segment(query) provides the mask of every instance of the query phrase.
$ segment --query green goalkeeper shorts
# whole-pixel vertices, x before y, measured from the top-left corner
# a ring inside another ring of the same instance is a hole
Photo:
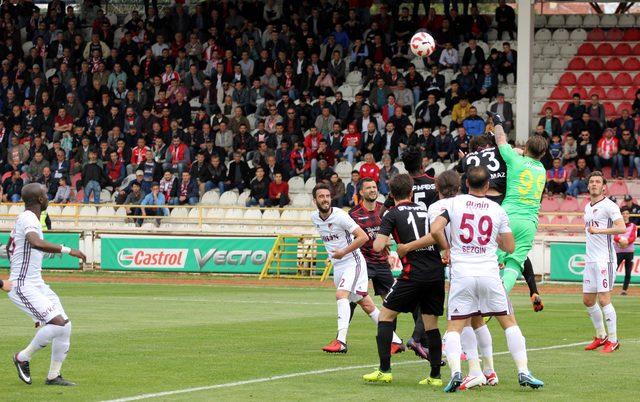
[[[537,223],[530,220],[514,220],[510,220],[510,226],[514,236],[515,242],[515,249],[513,253],[509,254],[499,250],[498,253],[499,262],[510,268],[517,268],[521,273],[523,268],[523,264],[532,248],[537,230]]]

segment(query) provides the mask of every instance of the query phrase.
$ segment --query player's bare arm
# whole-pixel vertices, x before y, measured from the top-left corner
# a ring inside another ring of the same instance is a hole
[[[84,262],[86,262],[86,257],[82,251],[75,249],[69,249],[65,246],[49,242],[39,238],[38,234],[35,232],[30,232],[26,234],[26,238],[30,245],[35,249],[48,253],[63,253],[68,252],[68,254],[72,256],[80,259]]]
[[[494,127],[494,134],[497,146],[502,146],[500,145],[508,144],[507,136],[502,126],[498,125]]]
[[[397,250],[398,255],[402,258],[407,254],[412,251],[430,246],[436,244],[443,249],[447,249],[448,245],[444,233],[444,229],[447,223],[446,218],[438,217],[432,224],[430,233],[418,239],[406,244],[399,244]],[[441,239],[437,238],[442,235]]]
[[[590,226],[588,230],[590,234],[613,235],[620,234],[624,234],[626,231],[626,227],[623,218],[620,218],[613,222],[613,227],[609,228],[599,228],[594,226]]]
[[[386,247],[387,247],[389,239],[389,236],[383,235],[379,233],[378,232],[375,239],[372,247],[375,252],[380,252]]]
[[[352,243],[348,246],[342,249],[335,251],[331,257],[335,259],[339,260],[346,255],[362,247],[366,243],[369,237],[362,228],[358,227],[352,233],[354,239]]]
[[[497,240],[499,248],[504,251],[508,253],[512,253],[515,249],[515,240],[513,234],[510,232],[506,233],[502,233],[498,235]]]

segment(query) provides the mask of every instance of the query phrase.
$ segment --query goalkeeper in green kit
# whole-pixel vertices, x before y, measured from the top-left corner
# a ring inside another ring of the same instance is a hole
[[[523,265],[533,244],[538,225],[538,215],[546,181],[546,171],[540,160],[545,154],[547,147],[547,142],[542,136],[534,135],[527,140],[523,155],[518,154],[507,141],[507,137],[501,125],[503,120],[501,116],[492,113],[496,143],[500,153],[507,167],[507,179],[506,194],[502,206],[508,214],[510,224],[515,240],[515,249],[513,253],[509,254],[499,251],[499,261],[505,265],[502,271],[502,278],[506,291],[510,292],[523,269]]]

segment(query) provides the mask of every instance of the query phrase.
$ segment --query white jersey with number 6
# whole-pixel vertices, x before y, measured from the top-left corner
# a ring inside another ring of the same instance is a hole
[[[490,277],[499,278],[499,268],[497,254],[498,247],[497,238],[499,234],[511,232],[507,215],[503,208],[498,204],[484,197],[463,194],[447,200],[445,211],[442,215],[449,221],[450,231],[449,235],[451,266],[451,278],[472,277]]]
[[[613,235],[597,234],[590,234],[588,229],[591,226],[598,228],[609,228],[613,227],[613,222],[622,218],[620,210],[617,204],[606,197],[594,204],[588,203],[585,207],[584,217],[586,237],[586,262],[613,263],[617,262],[614,248]]]

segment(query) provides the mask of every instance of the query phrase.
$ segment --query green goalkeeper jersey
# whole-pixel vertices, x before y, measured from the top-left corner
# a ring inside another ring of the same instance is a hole
[[[545,188],[546,180],[546,170],[541,162],[532,158],[520,155],[507,144],[499,146],[500,153],[507,167],[507,188],[505,197],[502,206],[506,211],[511,219],[520,219],[533,220],[537,225],[542,194]]]

